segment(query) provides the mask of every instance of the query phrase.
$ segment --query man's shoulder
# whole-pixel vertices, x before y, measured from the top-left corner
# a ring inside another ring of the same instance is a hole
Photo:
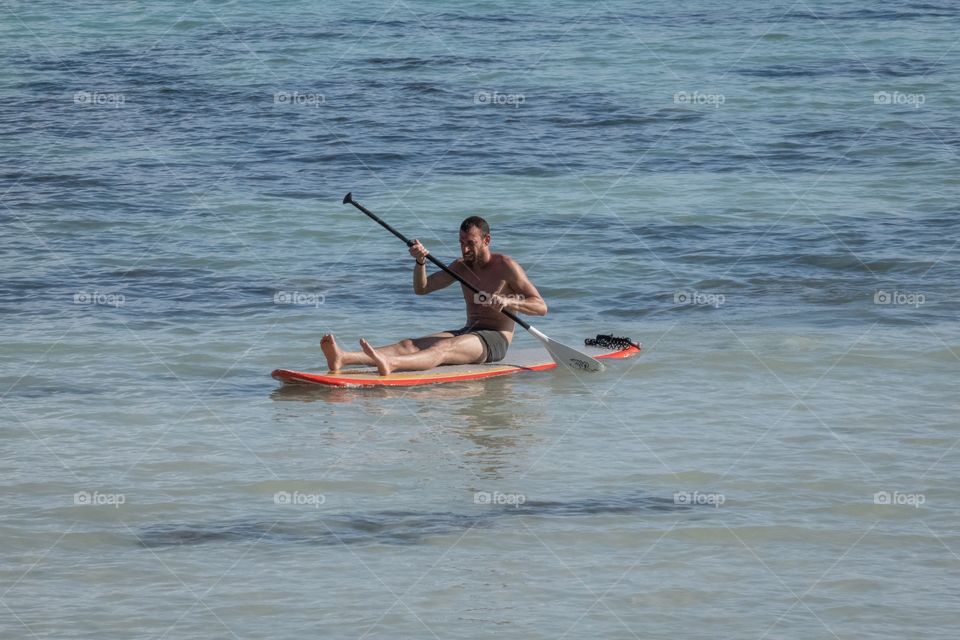
[[[508,268],[515,268],[519,266],[519,265],[513,258],[506,254],[498,253],[491,253],[491,258],[500,266]]]

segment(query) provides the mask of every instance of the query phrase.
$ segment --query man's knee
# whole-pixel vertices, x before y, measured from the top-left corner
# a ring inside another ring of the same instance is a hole
[[[413,339],[405,339],[401,340],[399,344],[405,353],[412,353],[418,350],[415,343]]]

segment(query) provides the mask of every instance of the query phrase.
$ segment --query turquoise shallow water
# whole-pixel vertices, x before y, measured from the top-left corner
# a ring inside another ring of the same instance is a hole
[[[134,5],[7,2],[0,14],[0,210],[1,310],[0,399],[4,502],[0,514],[0,628],[4,637],[526,637],[948,638],[958,622],[953,580],[958,564],[958,256],[957,10],[951,3],[574,3],[519,7],[505,3],[387,2],[356,6],[202,2]],[[340,200],[346,191],[446,260],[456,256],[456,226],[470,213],[490,219],[496,247],[521,261],[551,306],[537,327],[570,344],[604,331],[643,341],[644,354],[588,379],[558,372],[399,392],[279,392],[268,374],[275,367],[320,369],[319,335],[331,330],[347,345],[364,336],[381,342],[456,326],[463,314],[457,291],[415,297],[403,245]],[[306,304],[275,304],[282,292]]]

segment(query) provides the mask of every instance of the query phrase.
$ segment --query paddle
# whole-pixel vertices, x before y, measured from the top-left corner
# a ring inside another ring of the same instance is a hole
[[[598,372],[604,370],[604,365],[590,356],[550,338],[526,322],[504,308],[501,312],[541,341],[553,359],[558,363],[573,369],[591,372]],[[413,242],[352,198],[352,193],[347,193],[343,200],[344,204],[351,204],[389,231],[409,247]],[[426,258],[476,294],[483,293],[431,255],[427,254]]]

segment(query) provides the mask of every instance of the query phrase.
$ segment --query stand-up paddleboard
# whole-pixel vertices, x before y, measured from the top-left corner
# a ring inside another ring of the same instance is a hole
[[[556,368],[557,364],[546,350],[538,347],[529,347],[509,350],[504,360],[496,363],[460,365],[446,365],[423,371],[403,371],[382,376],[372,367],[346,368],[336,373],[313,373],[282,369],[273,370],[272,377],[287,385],[308,385],[312,384],[339,387],[393,387],[422,385],[476,380],[528,371],[542,371]],[[641,345],[626,338],[615,338],[611,336],[597,336],[597,339],[586,339],[584,351],[595,359],[619,359],[632,357],[640,353]]]

